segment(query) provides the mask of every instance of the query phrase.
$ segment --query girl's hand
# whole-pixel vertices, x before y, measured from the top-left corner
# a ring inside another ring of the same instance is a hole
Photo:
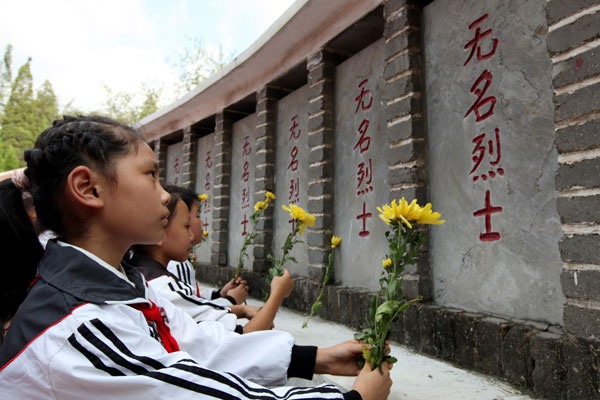
[[[320,374],[327,374],[343,376],[355,376],[359,374],[360,370],[356,362],[362,358],[362,348],[365,345],[356,340],[348,340],[337,345],[326,348],[318,348],[315,364],[315,373]]]
[[[282,300],[290,295],[293,288],[293,280],[287,268],[282,276],[277,276],[272,279],[270,287],[271,289],[271,293],[270,297]]]
[[[359,392],[363,400],[375,400],[386,399],[389,395],[392,383],[390,376],[390,365],[385,362],[382,365],[382,372],[380,372],[378,367],[371,371],[371,365],[366,362],[354,384],[353,389]]]
[[[224,297],[229,294],[227,293],[231,290],[235,288],[240,285],[244,286],[248,286],[246,281],[241,278],[236,276],[231,281],[227,282],[225,286],[221,289],[220,293],[221,297]]]
[[[259,312],[260,308],[256,306],[244,305],[243,307],[244,313],[243,319],[244,318],[250,320]]]
[[[247,285],[239,284],[239,285],[231,289],[227,292],[227,295],[233,297],[236,302],[236,304],[241,304],[247,299],[248,295],[248,289],[249,289]]]

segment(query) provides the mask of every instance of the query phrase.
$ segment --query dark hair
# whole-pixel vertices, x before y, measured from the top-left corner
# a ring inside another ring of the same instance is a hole
[[[38,221],[40,225],[55,232],[58,237],[76,236],[82,232],[68,231],[64,221],[67,215],[72,218],[64,209],[63,193],[68,175],[77,166],[84,165],[102,172],[111,182],[115,182],[114,160],[118,157],[128,154],[143,141],[142,137],[132,128],[110,119],[98,116],[76,117],[65,116],[63,120],[57,120],[37,138],[34,149],[24,151],[24,160],[28,163],[25,173],[31,184],[31,191]],[[12,317],[21,303],[36,272],[43,250],[37,238],[34,227],[25,211],[21,191],[10,181],[1,183],[0,200],[0,227],[2,234],[2,250],[4,269],[3,274],[10,278],[2,278],[0,286],[0,317],[4,320]]]
[[[170,184],[164,186],[165,191],[166,191],[172,195],[178,195],[184,202],[188,207],[191,210],[192,205],[198,201],[198,193],[191,189],[183,187]]]

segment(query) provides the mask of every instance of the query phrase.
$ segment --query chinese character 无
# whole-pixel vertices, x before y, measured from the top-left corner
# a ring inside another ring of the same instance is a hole
[[[300,129],[297,129],[299,125],[296,121],[299,115],[295,115],[291,120],[292,120],[292,125],[289,130],[290,132],[290,136],[289,140],[295,139],[295,140],[299,139],[301,133]]]
[[[360,137],[353,149],[354,150],[359,149],[361,154],[369,150],[370,144],[370,140],[371,140],[370,136],[366,136],[366,133],[370,124],[369,120],[363,119],[358,129]]]
[[[372,217],[372,213],[366,211],[366,204],[367,203],[363,202],[363,209],[362,214],[358,215],[355,219],[360,220],[362,219],[362,229],[359,233],[360,238],[361,237],[365,237],[370,235],[370,233],[366,228],[366,222],[367,218],[371,218]]]
[[[359,163],[358,167],[357,178],[358,183],[357,188],[357,195],[361,195],[366,194],[373,190],[373,186],[371,185],[372,181],[372,160],[373,159],[369,158],[367,166],[364,162]],[[362,190],[361,188],[363,185],[364,182],[364,187]]]
[[[473,174],[481,164],[486,152],[486,148],[482,143],[484,142],[486,134],[482,132],[482,134],[474,138],[472,142],[475,144],[472,154],[472,158],[474,165],[469,174]],[[499,134],[499,128],[495,128],[495,139],[496,147],[495,145],[496,158],[494,161],[490,161],[490,167],[495,167],[501,162],[501,146]],[[485,182],[488,178],[488,174],[490,178],[495,178],[497,174],[504,175],[504,169],[500,167],[494,171],[493,168],[489,170],[487,174],[476,175],[472,178],[474,183],[481,177]],[[488,140],[488,147],[487,149],[490,156],[494,156],[494,143],[492,140]]]
[[[360,82],[358,86],[361,90],[360,94],[355,98],[357,105],[355,112],[356,115],[361,107],[363,111],[369,110],[372,106],[373,101],[373,97],[370,93],[370,90],[363,88],[368,83],[368,79],[366,79]],[[369,101],[367,105],[365,97],[369,95]]]
[[[249,141],[249,136],[245,136],[244,140],[243,151],[243,156],[247,156],[251,154],[251,149]]]
[[[475,53],[477,51],[477,57],[478,61],[486,60],[492,57],[495,53],[497,49],[498,43],[498,38],[492,38],[492,49],[486,54],[482,54],[480,45],[480,41],[491,34],[493,30],[489,29],[482,33],[478,25],[482,23],[488,16],[488,14],[484,14],[484,15],[473,22],[469,26],[469,30],[476,28],[475,33],[475,37],[467,43],[464,47],[465,50],[471,48],[470,54],[463,66],[467,65]]]
[[[480,241],[496,241],[501,238],[500,233],[496,232],[492,232],[491,221],[491,214],[496,213],[502,212],[503,208],[501,207],[491,205],[490,196],[490,191],[487,189],[485,199],[485,208],[475,211],[473,214],[474,217],[485,216],[485,232],[479,235]]]
[[[476,122],[480,122],[493,115],[496,102],[497,101],[495,96],[484,97],[493,79],[493,75],[488,70],[484,70],[483,72],[475,82],[471,88],[470,92],[476,95],[477,99],[464,116],[465,119],[471,112],[474,112],[476,116]],[[480,108],[486,106],[484,105],[489,104],[488,110],[482,115],[480,113]],[[483,88],[478,88],[483,81],[484,83]]]
[[[207,151],[207,155],[205,161],[205,167],[207,168],[211,168],[212,166],[212,164],[211,151]]]

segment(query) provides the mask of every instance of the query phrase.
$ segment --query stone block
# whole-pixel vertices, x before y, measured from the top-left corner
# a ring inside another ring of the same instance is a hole
[[[308,143],[309,147],[319,146],[323,144],[328,144],[333,143],[334,137],[333,128],[324,128],[315,132],[309,131],[308,139]]]
[[[389,154],[387,158],[388,165],[392,166],[401,163],[405,163],[425,158],[425,153],[426,145],[424,141],[413,141],[400,146],[394,147],[388,151]]]
[[[600,245],[600,235],[573,235],[572,237],[564,236],[559,243],[559,248],[562,260],[569,262],[581,263],[600,264],[600,252],[597,251]]]
[[[340,314],[339,319],[339,323],[348,326],[352,326],[351,321],[351,303],[350,305],[351,299],[350,300],[351,293],[351,289],[344,287],[339,287],[338,292],[339,306]]]
[[[429,253],[425,252],[420,254],[416,264],[412,264],[407,266],[404,271],[406,274],[410,274],[423,275],[428,276],[430,269],[428,254]]]
[[[384,69],[383,77],[387,80],[397,75],[410,69],[422,70],[422,63],[421,54],[415,54],[414,51],[409,50],[407,54],[394,59],[391,61],[385,64]]]
[[[428,276],[423,276],[416,279],[404,279],[402,283],[402,291],[403,299],[408,300],[416,298],[422,295],[424,300],[429,300],[431,297],[431,281]]]
[[[388,200],[389,203],[394,200],[398,200],[397,201],[403,197],[409,202],[416,198],[419,204],[426,204],[428,199],[427,188],[424,186],[415,187],[391,190]]]
[[[309,230],[307,234],[307,243],[309,247],[325,247],[330,244],[330,233],[313,232]]]
[[[320,81],[324,79],[332,79],[335,73],[335,64],[327,62],[324,62],[311,69],[308,73],[308,82],[311,83]],[[311,98],[313,97],[308,97]]]
[[[333,200],[332,196],[327,198],[309,199],[307,208],[309,213],[331,213],[333,210]]]
[[[324,147],[311,148],[309,154],[309,164],[325,161],[332,162],[334,157],[334,151],[332,147],[328,146]]]
[[[388,140],[392,143],[404,140],[410,137],[419,138],[423,138],[425,133],[424,123],[422,118],[413,118],[402,122],[387,128],[387,134]]]
[[[254,255],[251,268],[253,272],[260,273],[265,273],[267,272],[270,265],[270,262],[265,258],[259,258],[255,256]]]
[[[308,114],[311,115],[318,112],[322,110],[329,110],[329,111],[333,110],[333,106],[334,102],[332,96],[322,96],[315,99],[308,103]]]
[[[384,59],[387,60],[391,58],[401,52],[405,51],[409,48],[421,48],[421,32],[418,28],[412,28],[395,36],[395,37],[385,43],[384,50]],[[395,21],[391,24],[385,24],[388,25],[393,25],[397,22]],[[417,25],[412,25],[414,27]]]
[[[383,35],[386,39],[393,35],[397,32],[401,30],[405,29],[409,26],[418,28],[421,23],[421,12],[420,8],[414,7],[406,7],[406,8],[395,14],[391,17],[387,18],[384,27]]]
[[[600,37],[600,31],[597,26],[600,26],[600,13],[593,13],[581,17],[572,23],[563,26],[553,31],[548,33],[547,40],[547,46],[551,56],[564,52],[572,48],[577,47],[584,43],[588,42]]]
[[[544,399],[555,400],[563,399],[565,394],[565,386],[566,372],[561,362],[561,336],[546,332],[542,332],[531,337],[531,342],[530,346],[534,367],[532,374],[533,387],[536,394],[541,395]]]
[[[340,314],[344,312],[344,311],[340,309],[338,293],[338,287],[333,285],[327,285],[325,288],[324,301],[326,298],[326,312],[319,314],[323,317],[331,321],[338,322],[339,324],[341,318]]]
[[[326,265],[328,258],[329,252],[325,250],[315,249],[308,249],[309,264],[315,264]],[[316,274],[314,279],[319,280],[319,276],[322,278],[324,271],[320,271]],[[309,277],[311,276],[310,273],[311,269],[309,265]],[[319,267],[317,269],[321,270],[324,268]]]
[[[439,312],[436,325],[435,326],[435,334],[434,336],[436,349],[438,349],[438,357],[444,360],[453,362],[455,358],[456,348],[456,344],[454,334],[454,330],[456,315],[461,311],[450,309],[444,309]]]
[[[388,184],[393,185],[403,184],[410,183],[423,183],[426,181],[426,177],[425,168],[420,166],[415,167],[401,168],[393,168],[388,169]]]
[[[457,364],[468,369],[474,369],[475,363],[475,350],[477,326],[482,316],[478,314],[469,313],[465,313],[456,314],[455,327],[456,351],[455,360]]]
[[[323,280],[325,272],[325,265],[322,266],[310,265],[308,267],[308,278],[313,281],[321,283],[323,282]],[[311,264],[319,264],[317,263],[313,263],[313,259],[310,259],[310,253],[309,255],[309,259]],[[310,249],[309,252],[311,251]]]
[[[271,252],[270,245],[269,247],[262,245],[264,246],[258,245],[254,245],[252,251],[253,257],[261,259],[266,259],[267,255]]]
[[[411,96],[401,100],[388,105],[385,109],[385,121],[391,121],[396,118],[405,116],[409,114],[416,114],[414,113],[423,114],[423,102],[419,96]]]
[[[600,118],[596,119],[590,120],[581,125],[571,126],[557,131],[556,142],[557,149],[560,154],[596,148],[600,146]]]
[[[309,181],[315,180],[323,178],[329,178],[333,176],[334,167],[332,162],[326,162],[322,164],[314,165],[309,166],[308,173],[308,177]]]
[[[600,338],[600,310],[588,308],[579,307],[568,303],[564,308],[563,314],[564,322],[564,326],[567,332],[572,334],[580,338],[588,339],[589,338]]]
[[[555,179],[557,189],[561,190],[570,188],[574,186],[593,187],[600,186],[600,158],[589,159],[578,162],[574,164],[561,164],[558,168]]]
[[[333,215],[323,214],[325,215],[320,215],[315,217],[315,225],[312,229],[318,230],[321,229],[330,229],[333,225]],[[310,190],[309,188],[309,192],[310,194]]]
[[[559,88],[565,85],[571,84],[599,74],[600,72],[600,50],[596,47],[574,57],[556,64],[553,67],[553,84],[555,88]]]
[[[313,131],[322,128],[322,127],[333,128],[333,124],[332,111],[330,110],[324,110],[324,112],[318,115],[310,116],[308,122],[308,131]]]
[[[421,351],[426,354],[436,357],[441,350],[436,345],[436,327],[438,315],[442,308],[440,306],[430,305],[425,305],[421,308],[419,316],[421,325],[420,329],[421,339]]]
[[[522,325],[512,325],[503,340],[501,348],[501,360],[503,377],[513,384],[526,387],[532,385],[532,377],[533,365],[530,353],[530,336],[536,333],[530,327]]]
[[[420,351],[421,342],[420,321],[420,306],[413,304],[407,308],[403,314],[403,324],[405,336],[405,344],[409,346],[418,351]]]
[[[600,204],[600,195],[592,195],[594,196],[574,197],[559,197],[557,200],[557,210],[561,218],[561,222],[570,224],[577,223],[600,223],[600,207],[597,206]]]
[[[578,117],[590,113],[600,110],[600,97],[598,94],[600,91],[600,83],[596,83],[571,93],[566,93],[555,97],[556,108],[555,109],[555,120],[556,122]]]
[[[265,108],[264,112],[259,112],[257,109],[256,119],[256,123],[258,127],[258,125],[269,124],[275,124],[276,122],[276,115],[272,108]]]
[[[570,16],[583,9],[597,4],[597,0],[572,0],[568,1],[555,0],[547,2],[546,17],[547,17],[548,25],[552,25],[560,20]]]
[[[573,298],[596,301],[600,301],[600,271],[586,270],[564,270],[561,274],[561,282],[564,295],[569,298]]]
[[[414,72],[391,82],[387,82],[384,86],[384,99],[387,101],[391,100],[398,96],[412,92],[418,93],[422,93],[423,82],[422,81],[420,72]]]
[[[567,367],[566,378],[566,399],[571,400],[590,400],[599,398],[600,380],[599,372],[597,367],[598,359],[598,353],[600,353],[600,346],[597,341],[592,342],[583,340],[571,339],[564,342],[562,348],[562,355],[564,363]]]

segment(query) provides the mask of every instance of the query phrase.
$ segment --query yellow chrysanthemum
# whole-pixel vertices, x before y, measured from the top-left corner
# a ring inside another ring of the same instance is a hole
[[[382,260],[382,264],[384,268],[387,268],[391,266],[392,264],[392,260],[389,258]]]
[[[276,197],[272,192],[268,191],[266,191],[265,196],[265,201],[268,202],[269,202],[275,199]]]
[[[209,234],[209,232],[207,231],[203,231],[203,237],[207,237]]]
[[[286,211],[290,212],[291,217],[300,223],[299,231],[299,235],[302,235],[306,226],[312,227],[315,223],[315,217],[313,214],[309,214],[300,207],[290,203],[289,207],[283,206],[281,207]]]
[[[418,205],[415,198],[410,204],[402,197],[396,205],[396,200],[392,201],[391,205],[384,205],[383,208],[377,207],[378,211],[382,214],[378,215],[386,224],[391,225],[393,221],[400,221],[412,229],[412,222],[424,224],[444,224],[444,220],[439,221],[441,214],[436,212],[432,212],[430,202],[423,208]]]
[[[341,243],[342,239],[341,237],[333,236],[332,235],[331,242],[331,248],[335,248],[336,247]]]
[[[198,196],[198,200],[202,201],[206,201],[208,199],[208,195],[206,194],[202,194]]]
[[[266,208],[267,206],[267,204],[266,203],[262,201],[258,201],[255,205],[254,208],[255,212],[259,212],[258,211]]]

